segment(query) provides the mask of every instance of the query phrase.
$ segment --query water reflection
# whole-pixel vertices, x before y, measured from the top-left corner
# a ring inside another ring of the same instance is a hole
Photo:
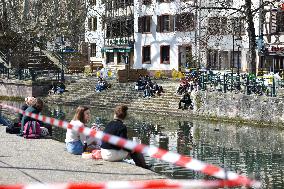
[[[283,129],[275,128],[261,128],[243,125],[237,125],[222,123],[211,123],[203,121],[190,120],[189,118],[184,118],[166,117],[151,115],[135,114],[131,112],[126,123],[129,129],[129,137],[148,145],[154,145],[164,149],[173,151],[196,158],[203,161],[223,167],[225,167],[229,170],[240,172],[253,178],[257,178],[263,182],[263,188],[284,188],[284,133]],[[147,162],[153,165],[154,170],[171,178],[201,179],[208,177],[193,171],[187,170],[153,158],[146,157]],[[70,121],[75,111],[76,107],[60,106],[50,106],[43,114]],[[103,125],[108,123],[112,119],[113,111],[98,111],[92,108],[92,118],[91,123],[95,122]],[[63,142],[65,138],[65,131],[54,127],[53,136],[55,139]]]

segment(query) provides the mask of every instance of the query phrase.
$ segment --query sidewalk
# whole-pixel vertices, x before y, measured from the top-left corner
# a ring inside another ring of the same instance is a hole
[[[1,146],[0,151],[0,184],[12,184],[41,183],[52,183],[75,182],[99,182],[125,180],[142,180],[161,179],[165,177],[145,169],[140,168],[123,162],[108,162],[100,160],[92,160],[83,159],[79,156],[71,155],[65,151],[65,144],[51,139],[26,139],[16,136],[17,135],[6,134],[4,126],[0,126],[0,142]]]

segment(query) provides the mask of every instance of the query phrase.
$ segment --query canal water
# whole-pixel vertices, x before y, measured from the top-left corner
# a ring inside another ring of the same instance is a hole
[[[192,120],[189,118],[169,117],[158,116],[154,114],[135,114],[131,112],[126,121],[129,134],[129,138],[140,141],[142,143],[150,145],[154,145],[164,149],[176,152],[196,158],[205,162],[223,167],[229,170],[242,173],[263,182],[263,188],[284,188],[284,130],[277,128],[261,128],[254,126],[219,123]],[[156,172],[168,176],[169,178],[182,179],[208,179],[208,177],[202,174],[182,168],[173,165],[150,157],[146,157],[147,163],[153,165],[152,169]],[[76,108],[77,107],[60,106],[49,107],[49,115],[62,119],[71,120]],[[113,118],[113,111],[104,111],[91,109],[92,119],[91,123],[95,123],[105,125]],[[61,129],[54,129],[53,138],[63,142],[65,138],[65,131]]]
[[[235,172],[239,172],[255,179],[260,180],[263,184],[262,188],[284,188],[284,129],[276,128],[260,127],[249,125],[238,125],[226,123],[210,122],[194,120],[187,118],[164,116],[159,116],[154,113],[144,114],[135,114],[130,112],[126,122],[129,134],[129,138],[145,144],[158,146],[158,147],[192,157],[202,161],[222,167]],[[149,157],[145,157],[148,164],[152,164],[152,170],[158,173],[165,175],[170,178],[181,179],[210,179],[212,178],[199,173],[183,168],[155,159]],[[76,108],[69,106],[51,106],[44,110],[43,114],[65,120],[71,120]],[[112,119],[113,115],[112,111],[101,110],[95,109],[91,109],[92,118],[91,123],[95,123],[105,125]],[[53,138],[64,143],[65,135],[65,130],[58,128],[53,128]]]

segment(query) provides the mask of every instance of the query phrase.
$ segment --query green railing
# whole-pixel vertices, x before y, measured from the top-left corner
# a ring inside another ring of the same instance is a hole
[[[242,93],[249,95],[251,94],[264,95],[275,97],[277,93],[277,89],[284,87],[284,79],[278,79],[276,80],[274,76],[269,76],[269,78],[257,77],[252,74],[248,74],[226,73],[219,73],[221,72],[213,73],[203,73],[205,72],[193,75],[189,75],[189,80],[197,80],[200,87],[202,91],[209,90],[215,90],[220,91],[225,93],[229,92]]]

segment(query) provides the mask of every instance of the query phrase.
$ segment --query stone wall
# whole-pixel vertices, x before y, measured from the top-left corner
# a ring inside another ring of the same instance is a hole
[[[49,84],[44,84],[40,85],[36,84],[26,84],[24,83],[18,84],[11,82],[1,82],[0,85],[0,96],[20,97],[33,96],[44,96],[48,94],[49,86]]]
[[[271,97],[263,96],[247,95],[230,93],[210,92],[204,92],[200,91],[194,94],[193,93],[194,107],[194,114],[201,116],[222,119],[220,118],[229,119],[234,119],[237,121],[253,121],[261,123],[274,123],[279,124],[284,123],[284,111],[283,113],[284,105],[284,99],[280,98]]]

